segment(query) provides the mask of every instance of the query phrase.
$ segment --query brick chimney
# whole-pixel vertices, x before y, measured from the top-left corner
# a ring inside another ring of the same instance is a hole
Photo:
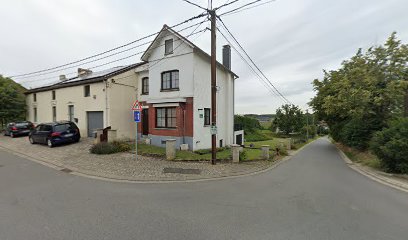
[[[227,69],[231,70],[231,47],[228,45],[224,45],[222,51],[222,58],[223,64]]]
[[[82,77],[90,74],[91,72],[92,74],[92,71],[88,69],[78,68],[78,77]]]

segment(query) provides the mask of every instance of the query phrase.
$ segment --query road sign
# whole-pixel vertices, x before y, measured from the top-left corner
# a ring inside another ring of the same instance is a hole
[[[130,110],[135,111],[141,111],[142,109],[141,105],[140,104],[137,99],[133,104],[132,109]]]
[[[212,125],[211,128],[211,133],[212,135],[216,135],[217,133],[217,126]]]
[[[139,122],[141,122],[141,112],[139,111],[134,111],[133,114],[134,112],[133,116],[134,114],[134,121],[138,123]]]

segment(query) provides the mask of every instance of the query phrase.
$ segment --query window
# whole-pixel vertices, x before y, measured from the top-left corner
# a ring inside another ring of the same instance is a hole
[[[143,79],[142,77],[142,94],[148,94],[149,92],[149,79],[148,77],[144,77]]]
[[[33,95],[33,101],[36,102],[37,101],[37,97],[35,92]]]
[[[34,119],[34,122],[37,122],[37,108],[33,108],[34,117],[33,121]]]
[[[56,106],[53,106],[52,109],[52,117],[53,121],[56,121]]]
[[[71,130],[72,128],[70,124],[58,124],[60,125],[55,125],[54,127],[54,131],[57,132],[64,132],[68,130]]]
[[[204,108],[204,126],[205,126],[211,125],[211,120],[209,119],[211,119],[210,115],[211,117],[211,109],[209,108]]]
[[[159,128],[176,128],[176,109],[175,107],[171,107],[169,108],[156,108],[156,127]]]
[[[68,108],[69,121],[74,121],[74,105],[69,105]]]
[[[164,72],[162,73],[161,82],[161,89],[164,90],[178,90],[179,88],[179,71],[177,70],[172,70],[174,71],[170,71]]]
[[[55,100],[56,99],[56,95],[55,91],[52,91],[52,100]]]
[[[84,97],[90,97],[90,85],[85,85],[84,88]]]
[[[165,55],[170,54],[174,53],[173,52],[173,39],[169,39],[165,41]]]
[[[48,132],[52,131],[52,126],[50,125],[41,125],[40,131],[44,131]]]

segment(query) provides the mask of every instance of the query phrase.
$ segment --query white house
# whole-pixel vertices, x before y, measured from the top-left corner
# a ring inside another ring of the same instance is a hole
[[[211,102],[210,56],[191,42],[164,24],[162,29],[140,59],[144,62],[94,73],[88,70],[79,69],[78,77],[67,80],[63,79],[60,83],[45,87],[33,89],[27,91],[28,119],[34,122],[39,122],[70,119],[77,122],[83,136],[91,136],[94,129],[110,126],[117,131],[117,138],[134,138],[136,130],[130,109],[133,101],[138,100],[142,105],[142,121],[138,128],[138,139],[148,138],[153,145],[164,146],[166,138],[176,139],[177,145],[188,144],[190,150],[211,148],[211,134],[210,130]],[[243,131],[234,132],[234,83],[237,75],[230,70],[231,56],[229,46],[224,46],[223,53],[223,64],[217,62],[217,146],[221,147],[236,143],[242,143]]]

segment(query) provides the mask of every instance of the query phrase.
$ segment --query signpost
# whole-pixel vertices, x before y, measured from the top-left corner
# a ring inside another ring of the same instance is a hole
[[[133,118],[136,124],[136,130],[135,145],[136,161],[137,159],[137,147],[138,129],[138,124],[141,120],[141,111],[142,109],[140,104],[137,99],[133,104],[131,111],[132,110],[133,112]]]

